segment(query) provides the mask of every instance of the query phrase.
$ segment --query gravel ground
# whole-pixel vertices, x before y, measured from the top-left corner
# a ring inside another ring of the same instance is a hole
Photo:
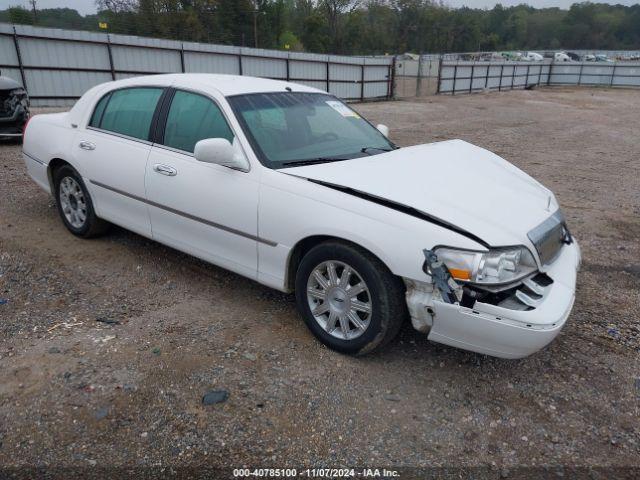
[[[517,476],[518,467],[640,467],[640,286],[640,134],[640,92],[584,88],[519,91],[357,105],[357,109],[373,121],[389,125],[396,143],[406,145],[461,138],[495,151],[554,190],[584,254],[575,308],[564,331],[551,346],[527,359],[509,362],[434,344],[408,326],[386,351],[358,359],[331,352],[314,340],[296,313],[293,298],[118,228],[99,240],[80,240],[67,233],[57,216],[52,200],[28,179],[17,144],[0,144],[0,299],[8,301],[0,306],[0,467],[67,468],[66,475],[113,474],[109,468],[225,468],[221,476],[231,476],[230,468],[267,466],[464,467],[477,476]],[[203,405],[202,396],[213,390],[225,390],[230,396],[223,403]],[[611,478],[612,472],[604,470],[599,478]]]

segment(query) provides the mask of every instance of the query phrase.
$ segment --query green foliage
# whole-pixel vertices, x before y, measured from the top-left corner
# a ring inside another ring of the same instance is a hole
[[[452,9],[435,0],[98,0],[99,14],[82,17],[77,11],[66,8],[38,10],[36,18],[28,9],[13,7],[0,12],[0,21],[72,29],[99,30],[99,22],[108,23],[108,32],[194,41],[285,49],[338,54],[378,54],[408,52],[458,52],[484,50],[583,49],[640,49],[640,3],[633,6],[613,5],[586,2],[573,4],[568,11],[555,8],[537,9],[524,4],[507,8],[499,4],[489,10],[463,8]]]

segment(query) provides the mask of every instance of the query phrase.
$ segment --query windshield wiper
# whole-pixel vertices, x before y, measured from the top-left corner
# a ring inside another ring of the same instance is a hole
[[[364,147],[360,150],[362,154],[363,153],[369,153],[370,150],[373,150],[385,152],[389,152],[393,150],[393,149],[377,147]]]
[[[317,158],[304,160],[300,160],[284,162],[281,166],[287,166],[310,165],[340,161],[350,160],[352,157],[347,158],[339,157],[321,157]]]

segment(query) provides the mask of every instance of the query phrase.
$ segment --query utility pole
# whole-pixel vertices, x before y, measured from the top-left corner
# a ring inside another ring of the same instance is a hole
[[[253,19],[254,39],[254,47],[258,49],[258,39],[257,32],[258,34],[257,27],[257,18],[259,11],[258,13],[257,7],[253,12]]]
[[[30,0],[30,3],[32,7],[34,20],[34,24],[38,23],[37,22],[37,0]]]

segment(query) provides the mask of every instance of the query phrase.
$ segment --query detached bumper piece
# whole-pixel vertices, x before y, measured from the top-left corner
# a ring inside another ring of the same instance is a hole
[[[520,358],[525,357],[541,349],[556,337],[564,325],[571,311],[575,298],[575,290],[577,271],[580,265],[580,248],[574,240],[571,244],[565,244],[556,255],[555,261],[546,267],[544,272],[522,282],[518,287],[506,292],[499,292],[494,296],[470,300],[466,292],[462,302],[458,304],[433,300],[433,322],[428,338],[433,341],[476,352],[504,358]]]

